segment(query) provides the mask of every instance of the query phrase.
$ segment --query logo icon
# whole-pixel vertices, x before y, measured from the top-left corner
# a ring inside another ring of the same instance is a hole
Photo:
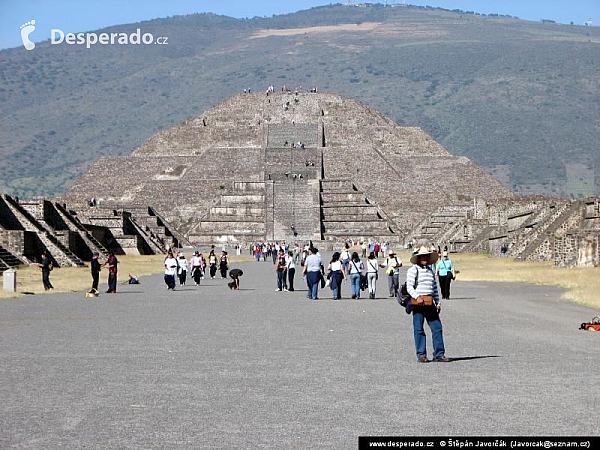
[[[29,40],[29,36],[35,29],[35,20],[31,20],[31,21],[26,23],[21,26],[21,35],[23,44],[27,50],[32,50],[35,48],[35,44]]]

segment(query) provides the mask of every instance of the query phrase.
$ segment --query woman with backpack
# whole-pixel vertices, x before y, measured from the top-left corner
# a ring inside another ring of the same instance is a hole
[[[369,298],[371,299],[375,299],[376,291],[376,284],[378,277],[378,268],[379,270],[378,262],[375,256],[374,252],[371,252],[368,257],[366,264],[367,284],[368,282]]]
[[[353,252],[351,258],[349,266],[350,275],[351,291],[351,299],[360,299],[360,284],[362,272],[364,266],[357,252]]]
[[[330,283],[330,287],[333,292],[333,299],[336,300],[341,299],[341,285],[343,280],[346,279],[346,272],[345,267],[343,263],[340,259],[340,252],[336,252],[332,255],[332,259],[328,266],[327,270]]]
[[[408,269],[407,273],[406,288],[411,298],[410,307],[413,317],[413,331],[417,358],[420,363],[426,363],[431,361],[427,358],[426,337],[423,325],[426,319],[431,330],[433,342],[433,362],[447,362],[451,360],[445,356],[442,326],[439,316],[441,305],[433,265],[437,262],[438,256],[436,250],[432,251],[423,245],[418,251],[414,253],[410,260],[413,266]]]

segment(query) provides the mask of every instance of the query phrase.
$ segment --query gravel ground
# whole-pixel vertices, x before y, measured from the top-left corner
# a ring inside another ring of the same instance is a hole
[[[0,449],[153,449],[356,448],[359,435],[599,435],[600,379],[597,363],[600,333],[578,331],[579,325],[598,312],[559,300],[562,291],[555,288],[506,283],[452,283],[452,299],[444,303],[442,317],[447,355],[457,360],[449,363],[417,364],[410,317],[387,294],[385,275],[381,270],[379,299],[349,300],[349,285],[343,287],[344,300],[333,301],[328,287],[316,302],[306,299],[305,291],[275,292],[276,278],[272,263],[239,263],[244,272],[240,292],[229,291],[225,279],[204,280],[201,286],[188,285],[169,293],[160,275],[142,278],[142,285],[120,286],[119,293],[88,300],[83,294],[51,294],[0,301]],[[296,286],[302,288],[301,275],[296,276]],[[427,327],[429,353],[432,341]]]

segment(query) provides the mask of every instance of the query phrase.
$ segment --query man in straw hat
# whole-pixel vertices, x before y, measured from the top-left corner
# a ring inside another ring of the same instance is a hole
[[[420,363],[431,362],[427,357],[426,337],[423,325],[425,318],[432,332],[434,362],[447,362],[451,359],[446,357],[443,339],[442,324],[439,317],[441,307],[435,275],[432,265],[436,263],[438,257],[437,252],[433,251],[422,245],[413,255],[410,260],[413,265],[407,272],[407,278],[406,282],[407,290],[411,297],[414,336],[417,358]]]
[[[394,251],[390,249],[387,257],[379,267],[387,267],[386,272],[388,279],[389,297],[396,297],[398,292],[399,286],[399,277],[400,269],[402,266],[402,262],[396,255]]]

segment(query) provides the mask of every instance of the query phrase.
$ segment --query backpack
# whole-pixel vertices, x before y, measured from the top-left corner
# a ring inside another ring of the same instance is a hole
[[[412,310],[411,297],[407,289],[407,285],[405,281],[400,287],[398,291],[396,299],[400,306],[405,308],[405,312],[409,315]],[[416,289],[418,285],[418,269],[415,279],[415,283],[414,288]]]

